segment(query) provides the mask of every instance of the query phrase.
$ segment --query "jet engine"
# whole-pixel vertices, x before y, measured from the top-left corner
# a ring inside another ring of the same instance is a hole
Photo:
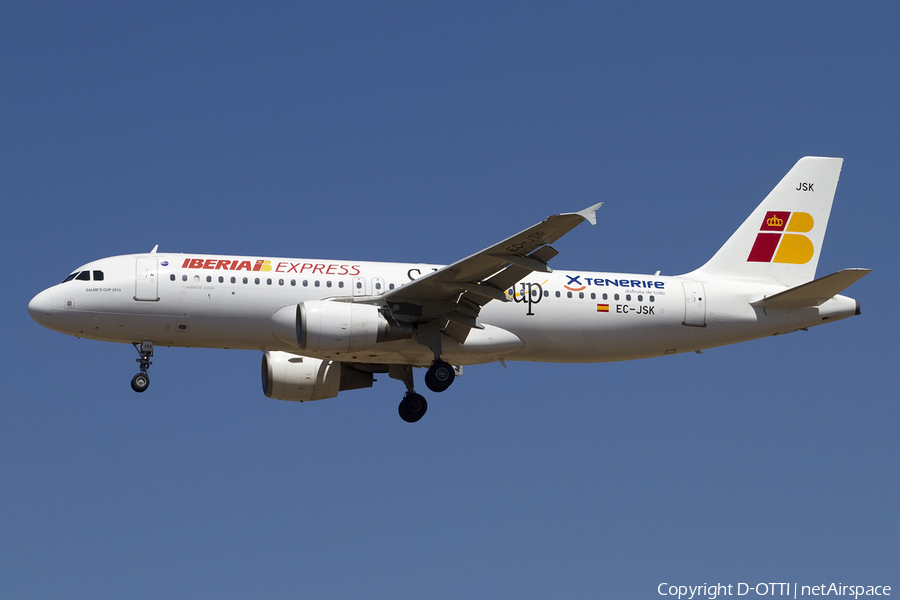
[[[335,361],[317,359],[278,351],[270,351],[263,354],[261,371],[263,391],[268,398],[292,401],[310,401],[335,397],[341,391],[371,387],[375,381],[372,373],[359,370],[351,365]]]
[[[412,324],[395,321],[386,310],[373,305],[347,302],[323,301],[303,302],[281,308],[272,316],[273,334],[277,339],[311,353],[333,353],[358,351],[372,346],[377,343],[411,338],[414,331]]]

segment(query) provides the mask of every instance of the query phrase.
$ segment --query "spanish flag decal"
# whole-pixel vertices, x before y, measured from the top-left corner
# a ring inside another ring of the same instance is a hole
[[[609,305],[607,304],[597,304],[597,312],[609,312]]]

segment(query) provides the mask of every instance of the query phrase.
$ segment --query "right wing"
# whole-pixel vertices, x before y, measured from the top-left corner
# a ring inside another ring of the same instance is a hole
[[[471,328],[480,328],[477,318],[481,308],[492,300],[508,301],[506,290],[534,271],[552,272],[546,263],[559,253],[549,245],[586,220],[592,224],[596,223],[596,211],[603,203],[599,203],[578,212],[555,215],[521,232],[477,253],[385,293],[382,298],[389,306],[398,307],[394,312],[409,317],[420,324],[437,322],[440,331],[463,344]]]

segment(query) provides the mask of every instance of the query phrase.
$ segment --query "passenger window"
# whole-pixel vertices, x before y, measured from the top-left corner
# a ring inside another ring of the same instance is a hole
[[[231,283],[234,284],[236,283],[236,279],[235,277],[231,277],[230,280]]]
[[[224,283],[224,278],[223,276],[219,276],[218,278],[218,282],[220,283]]]
[[[395,284],[391,283],[389,285],[389,289],[392,290],[395,288]]]
[[[362,283],[358,281],[356,283],[356,287],[357,289],[361,289],[362,287]]]
[[[247,284],[248,282],[248,278],[246,277],[245,276],[242,280],[243,284]]]
[[[380,282],[376,282],[375,286],[376,290],[378,290],[380,291],[382,287],[382,285]]]
[[[605,300],[609,299],[608,298],[608,294],[607,293],[603,293],[602,295],[602,299]]]
[[[284,281],[283,279],[279,279],[278,283],[281,287],[282,286],[284,285]]]
[[[614,300],[617,300],[617,302],[620,298],[619,294],[614,294]]]
[[[655,302],[655,297],[651,295],[650,297],[649,295],[649,301],[651,302]]]
[[[544,297],[549,297],[549,291],[544,291]]]
[[[561,294],[560,295],[560,291],[556,291],[555,293],[555,297],[558,298],[560,298]]]
[[[329,280],[330,281],[326,281],[326,287],[331,288],[332,286],[332,282]]]
[[[631,299],[631,295],[629,294],[627,294],[625,298],[626,298],[626,301],[630,301]]]
[[[175,273],[170,275],[170,280],[173,281],[177,280],[176,279]]]
[[[567,296],[568,298],[572,298],[572,292],[567,292]]]
[[[182,277],[182,281],[186,282],[188,281],[188,277],[185,273]]]
[[[98,270],[94,270],[93,273],[93,280],[96,281],[103,281],[104,279],[104,275],[103,271]]]
[[[296,286],[296,280],[292,279],[290,283],[291,286]]]
[[[90,272],[88,271],[82,271],[77,275],[75,279],[81,281],[89,281],[90,279]]]
[[[641,302],[643,301],[643,297],[642,295],[638,295],[637,298],[638,301]]]
[[[344,286],[344,282],[343,281],[339,281],[338,283],[338,287],[341,288],[345,287]]]
[[[260,284],[260,280],[259,278],[255,278],[254,282],[257,286],[258,285]]]
[[[320,282],[321,281],[317,280],[314,283],[315,288],[320,286]]]
[[[303,280],[302,284],[304,288],[305,287],[308,287],[308,280]]]
[[[579,299],[583,299],[584,298],[584,294],[583,292],[579,292]]]
[[[596,293],[594,293],[592,292],[590,296],[592,300],[596,299]]]
[[[271,278],[267,278],[266,283],[267,285],[271,285],[272,284],[272,280]]]
[[[211,276],[207,276],[206,279],[207,283],[211,283],[212,282],[212,278]]]

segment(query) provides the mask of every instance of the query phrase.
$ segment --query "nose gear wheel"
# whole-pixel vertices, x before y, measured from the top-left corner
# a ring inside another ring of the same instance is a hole
[[[131,386],[134,391],[140,393],[146,390],[149,386],[150,381],[148,373],[149,367],[152,363],[150,359],[153,355],[153,341],[145,340],[139,343],[134,342],[133,345],[141,357],[135,360],[139,363],[140,372],[134,376],[131,382]]]

